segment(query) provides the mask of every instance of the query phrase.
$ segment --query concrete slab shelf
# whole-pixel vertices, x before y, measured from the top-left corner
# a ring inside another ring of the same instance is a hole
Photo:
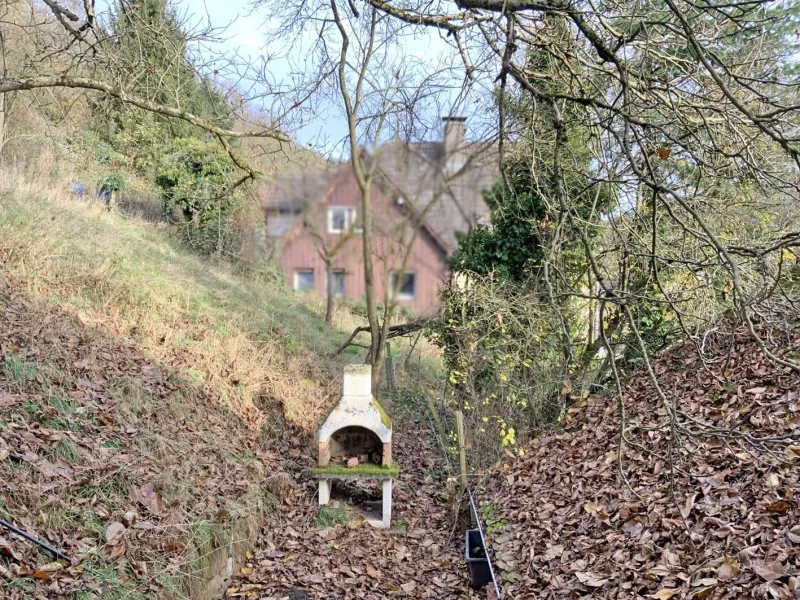
[[[310,476],[317,478],[345,478],[349,479],[364,478],[376,478],[380,479],[391,478],[397,478],[399,475],[399,469],[397,465],[383,466],[379,465],[365,464],[350,468],[336,465],[327,465],[314,467],[309,471]]]
[[[310,472],[310,477],[318,479],[354,480],[372,479],[379,480],[392,480],[397,478],[397,474],[334,474],[316,473]]]

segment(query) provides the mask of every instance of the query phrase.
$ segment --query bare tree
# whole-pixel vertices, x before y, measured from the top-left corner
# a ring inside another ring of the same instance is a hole
[[[357,329],[343,347],[352,341],[357,333],[365,331],[371,335],[366,359],[372,366],[372,379],[375,390],[379,388],[386,340],[407,328],[393,326],[402,278],[391,274],[404,272],[415,241],[423,230],[426,215],[449,190],[452,182],[470,168],[470,160],[453,173],[442,173],[440,166],[424,168],[417,175],[418,180],[425,181],[425,195],[421,188],[409,189],[400,181],[391,181],[382,168],[383,155],[390,141],[397,143],[423,138],[442,114],[450,114],[452,107],[442,108],[451,98],[454,82],[450,66],[423,61],[409,54],[401,41],[410,27],[385,15],[371,6],[360,9],[352,3],[335,0],[319,4],[265,1],[256,4],[268,12],[271,20],[283,24],[269,39],[284,41],[313,36],[314,42],[309,53],[317,62],[309,71],[306,86],[317,91],[316,95],[339,106],[347,127],[344,150],[350,161],[359,192],[359,216],[368,326]],[[388,223],[375,213],[375,196],[383,193],[392,194],[407,201],[407,210],[400,222]],[[335,248],[322,249],[331,284],[332,251],[339,251]],[[473,148],[472,159],[481,156],[491,144]]]
[[[618,378],[622,354],[634,355],[650,376],[676,441],[683,436],[723,435],[757,444],[741,431],[725,431],[699,421],[671,401],[652,368],[647,332],[652,314],[665,321],[677,334],[695,344],[702,357],[708,335],[732,335],[737,324],[743,326],[771,361],[800,373],[799,362],[780,354],[758,325],[789,327],[798,306],[797,291],[790,276],[800,245],[797,200],[800,195],[800,83],[796,77],[798,8],[796,4],[736,1],[721,6],[680,0],[578,2],[511,0],[458,0],[456,11],[443,10],[440,3],[367,0],[368,4],[403,23],[444,31],[471,77],[497,82],[500,139],[509,154],[530,164],[532,186],[547,204],[543,258],[537,273],[561,320],[566,362],[593,366],[604,351],[603,372]],[[575,345],[576,335],[586,335],[563,312],[565,297],[574,303],[592,304],[602,317],[584,348]],[[547,131],[510,127],[505,114],[510,102],[526,103],[532,119],[549,124]],[[616,207],[591,221],[583,211],[600,185],[614,189]],[[579,278],[566,273],[566,251],[576,241],[586,267]],[[533,55],[546,57],[558,68],[542,70]],[[571,178],[586,181],[584,190],[569,189]],[[589,160],[577,160],[577,145],[590,154]]]
[[[167,73],[150,73],[150,67],[131,65],[118,52],[119,41],[102,21],[102,15],[95,14],[94,3],[87,0],[74,8],[49,0],[41,5],[26,0],[4,3],[0,18],[0,98],[5,99],[3,115],[7,118],[8,97],[12,94],[53,93],[58,90],[71,90],[115,99],[126,106],[188,123],[215,136],[244,175],[238,183],[255,178],[259,172],[230,142],[235,139],[258,138],[274,140],[278,144],[291,143],[289,132],[304,98],[294,96],[294,89],[284,89],[279,82],[273,86],[264,80],[257,90],[246,96],[235,89],[247,89],[242,83],[252,82],[264,68],[264,64],[253,64],[216,52],[213,46],[222,31],[211,26],[192,24],[187,15],[179,15],[179,25],[187,27],[186,42],[169,50],[175,57],[163,57],[164,62],[190,71],[191,76],[203,81],[213,76],[230,78],[221,91],[227,94],[234,93],[241,106],[250,99],[269,99],[272,104],[268,122],[262,117],[250,129],[238,123],[231,129],[211,119],[194,114],[184,106],[180,87],[168,91],[173,95],[165,95]],[[147,24],[136,19],[135,7],[126,8],[132,15],[126,37],[143,35]],[[14,50],[24,46],[27,52],[9,63],[7,59],[9,49]],[[191,45],[193,63],[186,63],[187,43]],[[153,84],[142,88],[142,78],[149,78]],[[13,49],[8,46],[8,39],[16,40]]]

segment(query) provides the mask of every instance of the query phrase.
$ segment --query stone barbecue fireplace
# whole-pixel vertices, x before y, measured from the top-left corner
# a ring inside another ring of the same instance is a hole
[[[326,505],[330,500],[333,480],[382,479],[382,494],[383,516],[381,521],[371,522],[374,526],[389,527],[391,519],[391,498],[393,478],[397,476],[397,467],[392,464],[392,422],[371,392],[371,369],[369,365],[349,365],[344,369],[343,394],[339,402],[329,414],[320,428],[317,436],[319,453],[318,466],[312,470],[312,475],[319,479],[319,506]]]

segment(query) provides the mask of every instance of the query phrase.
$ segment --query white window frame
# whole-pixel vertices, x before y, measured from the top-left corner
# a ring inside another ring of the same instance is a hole
[[[417,288],[416,273],[415,271],[405,271],[403,276],[413,276],[413,290],[412,294],[403,293],[398,288],[396,300],[412,300],[416,299]],[[397,281],[398,271],[392,271],[389,278],[390,294],[394,294]]]
[[[343,290],[341,294],[338,293],[338,290],[334,290],[335,298],[342,298],[346,297],[346,278],[343,282]],[[346,277],[347,271],[344,269],[334,269],[333,272],[334,276],[338,275],[340,274],[343,278]],[[327,275],[327,270],[326,272],[326,295],[328,287]]]
[[[314,290],[314,269],[295,269],[294,272],[293,288],[296,293],[312,293]],[[306,289],[300,289],[300,274],[311,274],[311,286]]]
[[[342,234],[350,232],[357,233],[362,233],[362,228],[355,225],[357,218],[357,210],[355,207],[343,206],[329,206],[327,214],[328,229],[328,233],[333,234]],[[345,227],[342,229],[337,229],[334,225],[334,220],[333,216],[336,211],[344,211],[345,215]]]

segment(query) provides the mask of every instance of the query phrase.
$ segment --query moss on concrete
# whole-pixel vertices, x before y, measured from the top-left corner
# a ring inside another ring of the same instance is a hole
[[[356,476],[360,475],[369,476],[386,476],[397,477],[399,474],[399,467],[395,464],[387,466],[378,465],[370,463],[363,463],[351,468],[343,465],[334,465],[316,466],[311,469],[311,474],[315,476],[328,475],[349,475]]]
[[[382,423],[386,428],[391,429],[392,425],[391,419],[377,400],[373,397],[371,401],[373,405],[378,412]]]

